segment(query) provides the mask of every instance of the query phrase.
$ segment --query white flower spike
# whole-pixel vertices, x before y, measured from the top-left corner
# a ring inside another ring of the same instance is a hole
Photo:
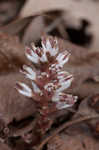
[[[32,97],[37,103],[36,103],[40,109],[38,110],[40,114],[44,114],[45,112],[45,116],[47,116],[49,111],[47,110],[51,110],[50,111],[56,108],[56,110],[58,109],[60,110],[69,107],[73,106],[76,101],[77,101],[77,97],[64,93],[62,92],[65,90],[70,87],[71,84],[73,79],[73,76],[67,72],[62,70],[64,65],[69,59],[70,54],[68,51],[64,51],[60,53],[59,52],[59,48],[57,39],[52,37],[43,37],[42,40],[41,44],[42,46],[41,48],[37,47],[33,44],[32,45],[31,44],[32,48],[27,48],[25,52],[26,56],[29,60],[33,62],[35,68],[34,70],[30,67],[24,65],[23,68],[22,73],[25,74],[26,78],[29,78],[31,82],[32,88],[30,89],[27,85],[23,83],[18,83],[17,86],[18,92],[28,97]],[[42,108],[46,108],[46,111],[44,112],[45,109]]]

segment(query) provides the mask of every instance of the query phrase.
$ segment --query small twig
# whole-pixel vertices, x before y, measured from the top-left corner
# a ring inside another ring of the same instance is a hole
[[[95,115],[93,116],[88,116],[82,117],[78,119],[70,121],[65,123],[60,127],[54,131],[51,132],[50,135],[49,135],[43,139],[41,143],[36,149],[37,150],[42,150],[43,146],[52,138],[58,134],[60,132],[66,128],[71,126],[82,122],[85,121],[93,119],[99,118],[99,115]]]

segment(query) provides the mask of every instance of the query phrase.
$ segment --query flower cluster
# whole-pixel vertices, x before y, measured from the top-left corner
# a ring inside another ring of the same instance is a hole
[[[36,102],[39,114],[43,121],[42,122],[46,124],[49,119],[48,117],[49,115],[50,114],[58,110],[64,109],[65,108],[70,107],[76,102],[77,98],[76,96],[73,96],[69,94],[62,92],[70,86],[73,79],[73,76],[67,72],[66,71],[62,71],[62,69],[64,65],[68,60],[70,55],[70,53],[66,51],[64,51],[60,53],[59,52],[58,42],[56,38],[50,37],[42,37],[42,43],[41,41],[42,48],[37,47],[36,48],[34,44],[31,44],[31,48],[26,48],[26,49],[25,53],[27,58],[33,63],[33,70],[31,67],[24,65],[22,70],[21,71],[26,77],[26,78],[30,79],[32,86],[32,90],[30,87],[23,83],[17,83],[17,89],[19,93],[23,94],[23,95],[33,99]],[[49,127],[44,127],[45,132],[48,128]],[[44,128],[41,126],[43,125],[39,123],[40,128]]]

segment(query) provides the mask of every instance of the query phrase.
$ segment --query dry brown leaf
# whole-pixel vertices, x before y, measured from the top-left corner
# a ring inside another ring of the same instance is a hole
[[[99,114],[95,111],[98,111],[94,108],[90,106],[92,105],[90,105],[93,101],[93,97],[95,96],[91,96],[86,98],[80,103],[78,110],[73,117],[73,119],[76,119],[80,117],[89,116],[94,116]],[[84,122],[87,126],[88,125],[89,128],[92,129],[93,132],[92,133],[93,135],[98,136],[99,135],[98,128],[99,118],[95,119],[94,119]]]
[[[0,1],[0,26],[6,24],[11,21],[18,15],[20,8],[22,4],[22,2],[15,0],[9,0],[11,1],[7,0],[3,0],[5,1]]]
[[[9,35],[8,34],[0,33],[0,71],[2,74],[5,70],[5,72],[10,71],[12,72],[14,69],[14,72],[17,68],[19,71],[19,69],[23,64],[27,62],[27,61],[24,54],[24,47],[19,41],[18,37]]]
[[[58,135],[53,138],[48,142],[48,147],[47,145],[48,150],[65,150],[65,143],[59,135]]]
[[[81,117],[86,116],[94,116],[98,113],[94,110],[96,109],[93,109],[91,106],[90,108],[89,102],[92,100],[91,97],[92,96],[85,98],[80,104],[77,112],[74,116],[74,118],[79,118],[81,115]],[[95,119],[93,120],[87,122],[92,122],[93,121],[95,124]],[[96,120],[98,120],[97,118]]]
[[[31,100],[27,100],[26,98],[21,96],[15,89],[14,87],[15,87],[16,82],[22,79],[25,80],[24,77],[20,76],[19,70],[22,66],[22,65],[27,63],[27,60],[24,54],[24,47],[19,41],[18,37],[9,35],[7,34],[0,33],[0,73],[1,71],[0,80],[0,101],[0,115],[1,117],[4,121],[7,124],[14,120],[20,120],[32,115],[34,111],[35,111],[33,102]],[[25,109],[25,113],[24,111]],[[15,73],[16,72],[18,73]]]
[[[77,149],[82,150],[98,150],[99,146],[99,142],[97,141],[92,137],[90,132],[87,131],[89,130],[85,127],[77,126],[77,125],[74,127],[70,128],[70,132],[69,135],[62,132],[61,134],[53,138],[49,141],[47,146],[48,148],[48,150],[79,150]]]
[[[24,35],[22,39],[23,43],[27,44],[26,45],[32,42],[37,42],[37,40],[39,40],[45,28],[44,21],[43,22],[43,17],[41,16],[39,16],[33,19],[32,20],[31,22],[24,32]]]
[[[23,43],[28,44],[32,41],[36,42],[36,43],[38,42],[39,44],[40,39],[43,33],[44,34],[48,34],[48,33],[54,36],[61,37],[59,38],[67,39],[68,36],[67,35],[65,30],[64,21],[62,18],[63,16],[63,11],[57,10],[52,10],[54,11],[49,11],[42,13],[37,17],[31,21],[28,27],[24,30],[24,34],[22,38]]]
[[[0,143],[0,150],[11,150],[10,147],[9,147],[5,144],[1,142]]]
[[[1,27],[0,28],[0,32],[2,32],[10,34],[15,34],[13,35],[17,34],[22,30],[29,24],[32,19],[32,17],[28,17],[26,18],[18,19],[13,22],[12,22],[5,26]]]
[[[28,17],[29,16],[33,15],[37,13],[48,11],[59,10],[65,11],[64,15],[64,19],[66,27],[68,26],[70,27],[74,27],[72,28],[77,29],[81,26],[81,22],[83,19],[89,23],[90,25],[86,30],[85,32],[88,34],[92,34],[93,38],[92,42],[90,43],[89,48],[90,49],[93,51],[98,51],[99,43],[99,22],[97,13],[99,12],[99,8],[98,1],[88,0],[84,1],[80,1],[68,0],[70,1],[63,0],[59,1],[55,0],[54,1],[50,0],[44,0],[42,3],[42,0],[37,0],[39,1],[33,0],[28,0],[22,9],[20,13],[20,18]],[[76,36],[78,35],[74,35],[72,36]]]
[[[6,124],[7,124],[13,121],[14,120],[18,121],[19,120],[23,119],[27,117],[32,116],[35,111],[35,107],[33,102],[32,100],[25,97],[19,94],[15,88],[17,80],[18,81],[25,81],[25,78],[18,73],[10,73],[12,74],[0,76],[0,94],[1,92],[0,97],[0,113],[1,119],[2,117],[5,123]]]

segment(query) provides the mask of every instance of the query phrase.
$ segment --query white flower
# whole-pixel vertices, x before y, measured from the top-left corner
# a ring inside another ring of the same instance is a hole
[[[20,71],[24,74],[25,74],[25,76],[31,80],[36,80],[36,72],[33,71],[32,68],[29,67],[25,65],[23,65],[23,70]]]
[[[59,81],[59,87],[56,91],[56,92],[60,92],[65,90],[65,89],[69,88],[73,80],[73,76],[71,75],[69,75],[69,76],[61,78]]]
[[[56,58],[57,62],[58,60],[59,66],[63,67],[63,66],[69,59],[70,53],[67,52],[67,51],[63,51],[65,52],[59,53],[59,54]]]
[[[53,43],[54,41],[53,46],[50,41],[52,39],[47,38],[45,42],[43,38],[42,42],[42,46],[46,54],[46,51],[47,53],[48,51],[51,56],[56,56],[56,54],[57,54],[59,50],[57,41],[58,40],[54,39]]]
[[[37,63],[39,62],[39,58],[37,54],[36,55],[36,51],[35,53],[32,49],[29,48],[26,48],[26,53],[25,54],[28,59],[34,63],[38,64]]]
[[[62,109],[70,107],[72,107],[77,100],[78,97],[77,96],[73,96],[69,94],[62,93],[58,94],[58,93],[55,95],[56,97],[53,97],[53,102],[55,99],[56,98],[57,98],[57,101],[54,102],[56,102],[56,106],[58,109]]]
[[[31,49],[29,48],[26,49],[26,57],[36,65],[34,65],[35,69],[34,70],[31,68],[25,65],[23,67],[22,73],[25,74],[26,78],[29,78],[31,82],[32,86],[32,89],[30,89],[27,85],[23,83],[18,83],[17,86],[18,92],[28,97],[31,97],[35,99],[39,104],[40,109],[44,109],[42,108],[46,106],[46,109],[49,109],[49,103],[52,105],[56,106],[57,109],[63,109],[69,107],[70,107],[76,102],[77,98],[78,97],[73,96],[68,94],[62,93],[65,89],[69,88],[72,82],[73,78],[73,76],[67,72],[66,71],[62,71],[62,69],[64,65],[68,61],[70,54],[68,51],[66,51],[59,53],[59,49],[57,40],[54,38],[49,37],[45,38],[42,38],[42,43],[41,41],[42,47],[42,48],[37,47],[33,44],[31,45],[32,47]],[[44,112],[47,113],[47,112],[48,111]]]
[[[20,94],[21,94],[28,97],[32,97],[33,96],[32,91],[26,84],[22,83],[18,82],[20,83],[16,83],[16,88]]]

